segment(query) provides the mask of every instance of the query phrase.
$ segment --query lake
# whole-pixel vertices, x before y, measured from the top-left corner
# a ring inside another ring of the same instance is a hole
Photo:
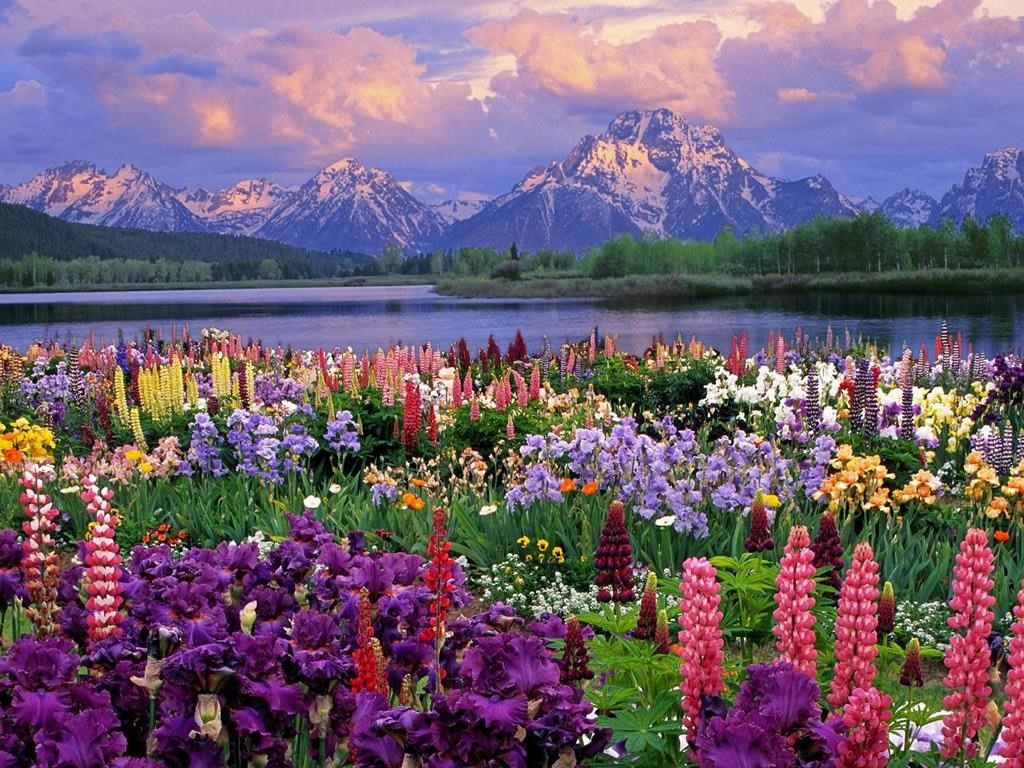
[[[21,348],[43,337],[115,339],[120,329],[130,338],[149,328],[166,336],[187,324],[195,335],[204,327],[217,327],[269,343],[311,347],[351,346],[358,351],[396,342],[417,343],[429,341],[446,346],[464,335],[473,348],[484,345],[492,332],[504,348],[519,328],[531,349],[537,349],[546,333],[554,343],[585,338],[593,327],[618,336],[620,349],[640,353],[655,335],[695,337],[727,351],[732,335],[748,331],[753,349],[766,343],[770,330],[780,329],[790,336],[798,326],[811,336],[824,337],[829,323],[839,339],[845,330],[890,346],[931,344],[943,318],[988,354],[1024,347],[1024,298],[1008,295],[960,296],[884,295],[821,293],[780,296],[744,296],[667,302],[545,299],[468,299],[438,296],[427,286],[389,286],[104,292],[0,295],[0,341]]]

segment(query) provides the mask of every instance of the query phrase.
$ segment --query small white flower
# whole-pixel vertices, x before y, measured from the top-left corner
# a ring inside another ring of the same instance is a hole
[[[303,503],[305,508],[310,510],[314,510],[320,507],[322,502],[320,498],[314,495],[310,495],[305,498]]]
[[[497,505],[486,505],[482,506],[479,512],[480,516],[487,516],[493,514],[497,511]]]
[[[328,491],[333,495],[335,495],[341,492],[341,486],[337,483],[331,483],[328,487]]]
[[[661,527],[667,527],[671,526],[675,523],[676,519],[675,515],[666,515],[655,520],[655,525]]]
[[[62,494],[76,494],[80,492],[81,488],[76,485],[63,488],[61,488],[60,491]]]

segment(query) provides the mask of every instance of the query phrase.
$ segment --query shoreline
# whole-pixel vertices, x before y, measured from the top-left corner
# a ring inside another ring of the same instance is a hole
[[[468,298],[565,298],[632,299],[709,298],[765,293],[785,294],[794,292],[959,295],[999,294],[1024,292],[1024,268],[1011,269],[985,269],[892,271],[888,272],[736,276],[713,274],[636,275],[618,278],[562,277],[555,278],[529,277],[516,281],[488,278],[439,279],[433,291],[440,295]]]
[[[350,287],[424,286],[436,284],[436,277],[431,275],[386,275],[380,276],[295,279],[220,281],[209,283],[131,283],[52,286],[35,286],[27,288],[0,287],[0,295],[22,295],[76,293],[182,291],[211,291],[236,289]]]

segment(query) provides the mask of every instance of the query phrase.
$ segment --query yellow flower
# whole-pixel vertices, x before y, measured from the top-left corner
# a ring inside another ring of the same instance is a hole
[[[528,547],[531,542],[531,539],[525,535],[517,538],[517,544],[522,548]]]
[[[774,494],[765,494],[762,498],[763,503],[768,507],[774,509],[780,507],[780,500],[778,496]]]
[[[551,554],[554,561],[560,564],[565,562],[564,553],[561,547],[557,546],[553,548]]]
[[[137,449],[132,449],[125,452],[125,458],[131,461],[138,461],[143,458],[145,454],[141,451]]]
[[[536,543],[537,550],[541,552],[545,552],[549,547],[549,542],[544,539],[538,539]]]
[[[146,461],[141,463],[140,463],[138,468],[140,473],[145,475],[151,473],[154,468],[150,462]]]

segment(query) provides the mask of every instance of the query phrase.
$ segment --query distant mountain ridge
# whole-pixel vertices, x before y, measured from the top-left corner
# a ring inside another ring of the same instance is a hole
[[[564,159],[534,168],[507,192],[490,201],[450,200],[429,206],[412,195],[390,174],[347,157],[324,168],[299,187],[285,188],[265,178],[245,179],[216,192],[201,187],[173,188],[129,163],[108,174],[89,162],[77,161],[43,171],[24,183],[0,187],[0,201],[22,204],[70,222],[171,232],[200,232],[252,236],[322,251],[341,249],[377,253],[394,246],[407,253],[462,246],[505,247],[514,241],[525,251],[545,248],[581,250],[621,234],[666,236],[707,241],[729,226],[740,236],[781,231],[818,216],[847,217],[878,210],[899,226],[935,225],[947,218],[959,225],[967,216],[983,220],[996,213],[1007,215],[1016,230],[1024,232],[1024,150],[1010,148],[991,153],[938,201],[921,191],[907,188],[881,201],[841,194],[824,175],[788,180],[764,174],[730,149],[716,126],[694,124],[667,109],[621,112],[602,134],[583,137]]]

